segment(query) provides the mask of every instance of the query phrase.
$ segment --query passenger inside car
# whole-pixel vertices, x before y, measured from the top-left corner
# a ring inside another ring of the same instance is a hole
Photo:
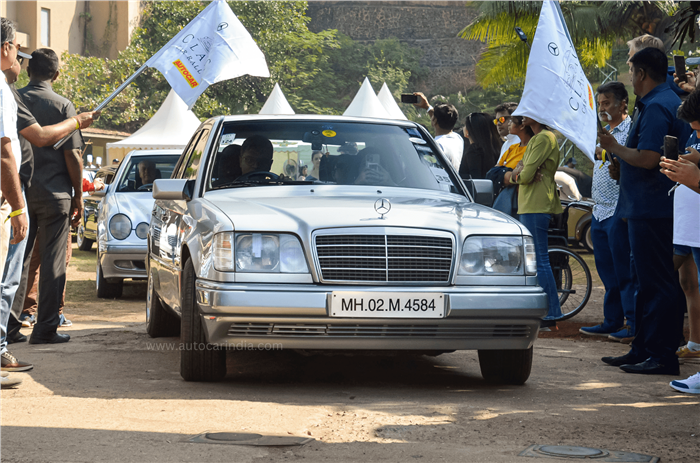
[[[241,147],[240,145],[233,144],[228,146],[218,155],[214,169],[214,175],[216,175],[216,179],[212,181],[212,186],[219,186],[233,181],[242,174],[240,163]]]

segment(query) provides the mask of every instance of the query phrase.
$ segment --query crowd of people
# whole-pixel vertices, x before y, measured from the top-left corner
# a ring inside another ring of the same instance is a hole
[[[630,344],[630,351],[623,356],[605,357],[600,360],[627,373],[680,375],[679,359],[700,359],[700,278],[696,264],[700,258],[700,113],[700,89],[696,89],[696,75],[689,71],[685,79],[678,79],[668,61],[662,40],[645,34],[628,42],[630,74],[637,102],[632,107],[624,84],[612,81],[601,85],[596,92],[599,119],[605,126],[600,129],[592,177],[577,169],[577,159],[570,158],[560,167],[560,152],[555,136],[547,126],[530,117],[514,116],[518,103],[506,102],[495,108],[495,119],[484,113],[470,113],[464,120],[464,143],[458,144],[451,135],[459,117],[454,105],[440,103],[433,108],[425,96],[419,92],[416,107],[427,110],[441,148],[463,179],[489,178],[493,181],[496,197],[493,207],[521,221],[532,234],[537,258],[538,281],[548,295],[549,309],[541,324],[543,330],[556,329],[556,321],[561,315],[555,282],[549,263],[547,233],[552,215],[562,213],[561,196],[576,200],[589,196],[594,203],[591,230],[596,268],[605,287],[604,318],[599,325],[580,328],[581,333]],[[671,381],[670,386],[681,392],[700,393],[699,373],[685,380]],[[688,153],[664,153],[665,136],[673,136]],[[686,343],[683,334],[683,319],[687,310],[691,337]]]
[[[660,39],[647,35],[629,41],[629,65],[636,101],[632,106],[625,86],[619,82],[608,82],[597,89],[598,118],[606,125],[600,128],[592,178],[577,169],[576,159],[570,158],[562,167],[556,135],[537,118],[514,115],[518,103],[508,101],[496,107],[494,116],[479,111],[466,116],[461,132],[454,131],[460,117],[453,104],[430,105],[428,98],[418,91],[415,106],[428,111],[437,144],[463,179],[492,179],[496,196],[494,208],[519,220],[532,234],[537,261],[538,281],[548,296],[548,311],[541,323],[541,330],[553,330],[562,312],[548,255],[548,231],[552,215],[563,213],[560,189],[573,200],[589,195],[594,203],[591,233],[597,270],[605,288],[603,321],[599,325],[580,328],[583,334],[631,344],[629,353],[619,357],[603,357],[602,361],[629,373],[679,375],[679,359],[700,359],[700,297],[697,265],[700,254],[700,95],[695,74],[689,71],[684,80],[674,76]],[[0,248],[0,355],[2,359],[2,387],[19,384],[9,373],[30,370],[34,366],[11,355],[7,344],[28,340],[19,330],[23,326],[33,326],[29,344],[66,343],[71,337],[56,330],[67,322],[61,312],[70,247],[70,223],[82,217],[82,192],[93,185],[82,183],[82,140],[79,130],[91,125],[98,113],[77,114],[71,102],[53,92],[52,84],[59,76],[59,59],[51,49],[38,49],[28,56],[20,51],[14,24],[2,17],[2,70],[6,77],[0,84],[2,158],[0,223],[7,224]],[[240,174],[269,169],[272,148],[269,141],[249,138],[237,152],[221,154],[239,157]],[[317,151],[298,174],[309,180],[321,178],[323,152]],[[700,393],[700,372],[683,381],[671,381],[671,387],[683,392]],[[18,91],[13,87],[24,59],[28,61],[29,84]],[[666,135],[675,137],[686,154],[662,152]],[[35,313],[24,317],[21,313],[33,296],[37,300]],[[690,324],[690,339],[684,343],[683,323],[686,307]],[[31,278],[40,270],[38,299]],[[68,141],[57,151],[51,145],[69,135]]]
[[[59,59],[54,51],[46,48],[37,49],[30,55],[23,53],[18,42],[15,23],[1,17],[0,22],[2,40],[0,62],[4,77],[0,81],[0,131],[1,147],[0,186],[1,194],[0,223],[4,225],[0,242],[0,268],[2,275],[0,286],[0,355],[2,363],[1,387],[15,386],[22,381],[10,373],[32,370],[33,364],[18,359],[8,351],[8,344],[27,341],[27,337],[19,332],[23,324],[34,325],[28,342],[32,344],[49,344],[68,342],[71,336],[57,332],[58,327],[67,324],[61,310],[65,292],[67,252],[70,248],[70,225],[82,217],[83,170],[81,149],[83,142],[79,130],[89,127],[98,114],[91,112],[77,114],[71,102],[52,91],[52,84],[59,76]],[[30,80],[27,86],[17,91],[12,84],[17,80],[23,60],[29,60],[27,70]],[[32,292],[36,301],[36,316],[22,317],[25,299],[31,299]],[[69,135],[68,141],[58,150],[52,148],[55,143]],[[27,283],[38,272],[38,298],[35,286]]]

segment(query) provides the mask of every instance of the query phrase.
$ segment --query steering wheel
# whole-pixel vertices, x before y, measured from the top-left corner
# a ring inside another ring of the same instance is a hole
[[[255,171],[239,176],[234,182],[244,182],[248,180],[251,180],[255,178],[263,178],[268,177],[274,180],[279,180],[279,175],[273,173],[268,171]]]
[[[137,191],[152,191],[153,187],[153,184],[151,183],[147,183],[149,184],[144,184],[137,188]]]

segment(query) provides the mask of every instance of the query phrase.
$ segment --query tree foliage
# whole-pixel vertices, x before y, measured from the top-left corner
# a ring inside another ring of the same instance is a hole
[[[333,29],[315,33],[308,30],[307,3],[300,1],[233,1],[229,5],[266,56],[271,75],[269,79],[247,76],[211,85],[199,99],[193,109],[200,119],[222,114],[258,113],[277,81],[292,106],[299,113],[339,114],[344,111],[366,76],[379,87],[385,80],[396,96],[426,74],[419,62],[421,52],[394,40],[383,40],[367,45],[357,43]],[[80,110],[92,109],[134,72],[207,6],[205,2],[194,0],[146,2],[139,28],[134,31],[130,45],[114,60],[63,54],[63,77],[54,85],[57,91],[73,101]],[[161,105],[170,90],[169,84],[156,69],[147,69],[107,107],[96,127],[133,131],[145,123]]]

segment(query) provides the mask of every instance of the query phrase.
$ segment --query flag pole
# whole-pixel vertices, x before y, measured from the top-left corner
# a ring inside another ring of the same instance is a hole
[[[100,111],[104,108],[120,93],[144,71],[149,67],[145,64],[144,64],[103,101],[92,111]],[[78,130],[75,130],[56,143],[53,147],[56,151],[64,144],[68,141],[68,139]]]

